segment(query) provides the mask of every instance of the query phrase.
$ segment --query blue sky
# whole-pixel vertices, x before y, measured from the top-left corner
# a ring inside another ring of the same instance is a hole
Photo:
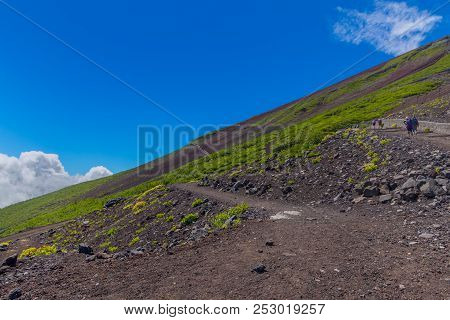
[[[110,71],[171,111],[184,121],[196,127],[205,124],[221,125],[235,123],[307,94],[374,49],[374,44],[358,40],[344,41],[334,30],[336,22],[349,12],[336,8],[353,9],[362,12],[374,10],[374,1],[195,1],[30,1],[5,0],[11,5]],[[137,126],[142,125],[179,125],[179,121],[163,112],[0,3],[0,38],[2,42],[0,53],[0,153],[16,157],[22,152],[34,150],[58,154],[69,174],[84,173],[94,166],[103,165],[115,173],[137,165]],[[447,6],[434,14],[443,17],[426,35],[423,43],[442,37],[449,31]],[[376,53],[343,76],[345,77],[379,63],[393,56],[379,49]],[[407,5],[430,11],[446,1],[406,1]]]

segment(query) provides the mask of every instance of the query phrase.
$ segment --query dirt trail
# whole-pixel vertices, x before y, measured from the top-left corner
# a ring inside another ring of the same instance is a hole
[[[293,204],[284,201],[272,201],[260,199],[252,196],[244,196],[239,194],[235,194],[223,192],[214,189],[203,187],[191,183],[189,184],[180,184],[174,185],[174,187],[182,190],[191,192],[207,198],[212,198],[218,201],[234,205],[242,203],[246,203],[251,207],[266,210],[272,216],[283,218],[283,212],[286,219],[291,219],[295,217],[301,217],[310,219],[319,216],[323,216],[326,212],[322,209],[316,208],[306,205]]]
[[[427,133],[419,131],[418,134],[412,137],[408,135],[406,129],[400,128],[395,129],[384,129],[379,131],[388,135],[398,136],[416,140],[418,144],[422,143],[431,144],[444,150],[450,150],[450,135],[443,134],[437,133]]]

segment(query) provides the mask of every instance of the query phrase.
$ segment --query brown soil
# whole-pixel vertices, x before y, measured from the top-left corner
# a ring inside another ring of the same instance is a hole
[[[448,256],[434,249],[425,241],[409,246],[400,241],[409,231],[409,225],[404,223],[418,218],[407,214],[395,214],[377,213],[366,210],[342,213],[328,207],[313,208],[290,205],[284,202],[252,200],[245,196],[233,195],[193,185],[180,185],[178,188],[221,201],[232,203],[246,201],[273,214],[286,209],[301,211],[301,215],[289,220],[273,220],[247,221],[239,228],[228,230],[195,243],[188,247],[175,249],[168,255],[147,254],[139,258],[123,260],[98,260],[88,264],[80,254],[69,254],[37,259],[18,269],[27,273],[20,285],[26,299],[56,299],[445,299],[449,298]],[[4,297],[17,283],[2,283],[0,294]],[[267,272],[262,274],[252,273],[252,268],[261,263],[266,266]],[[426,223],[434,223],[434,216],[422,217]],[[265,246],[268,239],[274,241],[274,246]]]

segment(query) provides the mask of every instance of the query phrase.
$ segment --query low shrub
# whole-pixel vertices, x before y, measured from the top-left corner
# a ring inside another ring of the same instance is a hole
[[[184,225],[189,225],[193,223],[198,220],[198,214],[194,213],[190,213],[181,219],[181,223]]]
[[[25,258],[26,257],[30,257],[45,256],[54,254],[58,251],[55,245],[45,245],[39,248],[31,247],[22,251],[20,255],[19,254],[19,259]]]

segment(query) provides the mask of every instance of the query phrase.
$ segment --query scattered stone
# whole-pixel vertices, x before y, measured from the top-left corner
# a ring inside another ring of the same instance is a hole
[[[390,202],[393,198],[393,196],[389,194],[385,195],[380,196],[379,201],[381,203],[386,203]]]
[[[380,191],[378,187],[374,186],[369,186],[364,189],[363,194],[364,197],[374,197],[379,195],[380,193]]]
[[[144,252],[143,251],[135,250],[131,250],[130,253],[132,256],[143,256],[144,254]]]
[[[91,262],[95,260],[96,259],[96,255],[90,255],[86,257],[86,262]]]
[[[256,195],[254,194],[258,193],[258,188],[254,187],[256,188],[251,188],[246,191],[247,194],[252,195]]]
[[[104,252],[100,252],[96,254],[96,258],[98,259],[105,260],[112,258],[112,255],[108,254]]]
[[[363,201],[364,200],[366,199],[362,196],[355,198],[351,201],[356,204],[357,204]]]
[[[78,249],[79,253],[89,255],[93,255],[94,253],[93,248],[89,246],[86,244],[79,244],[79,245]]]
[[[4,273],[6,273],[6,271],[10,268],[7,266],[1,266],[0,269],[0,275]]]
[[[290,186],[286,186],[288,187],[284,187],[282,190],[282,193],[286,195],[287,194],[291,193],[293,190],[294,189]]]
[[[419,238],[428,239],[430,239],[434,237],[434,234],[428,233],[421,233],[419,236]]]
[[[259,264],[255,266],[252,270],[252,272],[254,272],[258,274],[261,274],[267,272],[265,265],[261,264]]]
[[[274,246],[274,241],[272,240],[267,240],[265,244],[266,246],[270,246],[270,247]]]
[[[15,289],[14,289],[9,293],[8,298],[10,300],[15,300],[21,297],[22,296],[22,292],[21,289],[17,288]]]
[[[402,290],[406,289],[405,285],[401,284],[399,286],[400,291],[401,290]]]
[[[288,257],[293,257],[297,256],[297,254],[289,252],[286,252],[282,253],[283,256]]]

